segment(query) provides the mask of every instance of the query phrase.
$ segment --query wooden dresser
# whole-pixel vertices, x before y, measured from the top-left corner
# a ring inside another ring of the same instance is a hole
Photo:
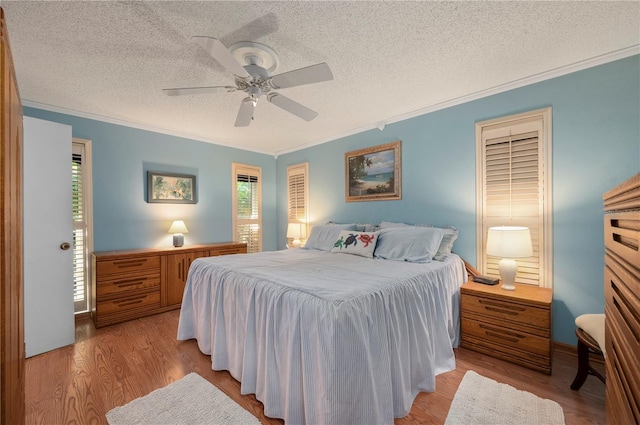
[[[605,306],[606,386],[606,424],[640,424],[640,174],[637,175],[604,194],[604,233],[605,255],[604,284]]]
[[[551,316],[552,289],[516,284],[516,291],[504,291],[500,285],[491,286],[470,281],[461,286],[461,343],[463,347],[549,374],[552,367]]]
[[[91,314],[96,328],[163,312],[180,307],[189,267],[194,259],[201,257],[244,253],[248,251],[245,243],[226,242],[174,248],[163,248],[97,252],[92,253],[93,276],[92,281],[92,301]]]

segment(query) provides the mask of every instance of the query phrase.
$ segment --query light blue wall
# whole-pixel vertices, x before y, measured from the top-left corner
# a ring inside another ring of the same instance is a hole
[[[231,162],[238,162],[262,167],[263,188],[263,246],[265,250],[273,250],[276,246],[276,215],[275,159],[270,156],[93,120],[31,108],[24,108],[24,115],[71,125],[74,137],[92,140],[94,243],[94,251],[171,246],[171,237],[167,232],[173,219],[183,219],[189,230],[185,237],[185,244],[227,241],[232,240],[231,174]],[[198,204],[187,205],[167,204],[150,204],[145,201],[146,170],[174,172],[197,175]]]
[[[475,187],[475,122],[552,106],[553,136],[554,286],[553,324],[554,340],[575,345],[574,320],[579,314],[603,311],[603,228],[602,193],[640,171],[640,55],[614,62],[467,103],[386,126],[385,131],[373,130],[277,157],[278,211],[278,246],[283,248],[286,223],[286,166],[307,161],[310,165],[310,208],[313,224],[328,222],[377,222],[385,220],[455,226],[461,231],[453,249],[471,263],[476,264]],[[402,140],[402,200],[353,203],[344,202],[344,152],[389,142]]]
[[[310,202],[313,223],[358,221],[375,223],[384,220],[456,226],[461,232],[454,249],[471,263],[475,263],[475,122],[550,106],[553,110],[554,291],[554,340],[575,344],[573,321],[578,314],[603,311],[603,246],[602,193],[640,171],[640,55],[389,125],[382,131],[372,130],[278,157],[269,156],[92,120],[25,107],[25,115],[71,125],[74,136],[93,140],[94,235],[96,251],[170,245],[170,237],[166,232],[173,219],[184,219],[191,232],[185,236],[187,244],[231,240],[231,162],[262,166],[263,181],[264,250],[284,249],[286,222],[286,166],[306,161],[310,163]],[[344,203],[344,152],[402,139],[403,200],[398,201]],[[148,169],[197,174],[199,201],[196,205],[149,204],[145,202],[145,176]]]

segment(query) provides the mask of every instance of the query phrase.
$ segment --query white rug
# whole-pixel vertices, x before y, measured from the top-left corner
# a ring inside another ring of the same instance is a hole
[[[444,425],[564,425],[564,414],[561,406],[554,401],[540,398],[528,392],[518,390],[506,384],[500,383],[480,375],[473,371],[467,371],[456,393]]]
[[[141,424],[156,425],[205,424],[234,425],[259,425],[260,421],[250,413],[209,382],[197,374],[192,373],[172,383],[166,387],[156,390],[145,396],[134,400],[123,406],[114,408],[105,415],[110,425],[128,425]]]

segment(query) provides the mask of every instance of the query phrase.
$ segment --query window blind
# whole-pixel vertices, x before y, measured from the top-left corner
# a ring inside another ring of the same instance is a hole
[[[485,144],[485,173],[484,222],[483,231],[485,235],[489,227],[505,225],[524,226],[529,228],[532,235],[533,257],[517,259],[518,265],[517,282],[537,285],[540,280],[539,260],[540,252],[540,215],[539,142],[536,132],[509,137],[487,140]],[[499,258],[486,256],[486,275],[499,277],[498,266]]]
[[[235,240],[246,243],[248,252],[258,252],[262,250],[261,200],[261,186],[260,167],[245,166],[240,164],[233,164],[234,182],[234,218]]]
[[[552,283],[551,260],[552,256],[551,187],[550,183],[551,151],[551,138],[550,131],[551,109],[546,109],[476,124],[476,131],[479,145],[478,154],[478,248],[479,268],[483,274],[499,278],[498,263],[502,259],[486,255],[486,239],[488,228],[496,226],[524,226],[529,228],[531,234],[533,253],[532,257],[515,259],[518,265],[516,282],[551,287]]]
[[[83,145],[74,143],[72,147],[72,159],[71,163],[72,173],[72,206],[73,228],[72,242],[73,280],[74,308],[75,312],[88,311],[88,305],[87,251],[86,242],[87,225],[84,196],[84,167],[83,163],[84,149]]]
[[[288,223],[304,223],[302,239],[306,239],[306,235],[308,235],[307,223],[309,222],[308,217],[309,204],[308,185],[308,162],[302,164],[294,165],[287,167],[288,197]],[[288,240],[288,244],[292,244],[292,240]]]

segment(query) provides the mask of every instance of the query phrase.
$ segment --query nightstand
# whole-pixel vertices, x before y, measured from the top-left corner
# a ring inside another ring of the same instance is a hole
[[[552,289],[517,284],[515,292],[501,289],[500,285],[489,286],[470,281],[461,286],[461,342],[463,347],[549,374],[552,366],[551,315]]]

